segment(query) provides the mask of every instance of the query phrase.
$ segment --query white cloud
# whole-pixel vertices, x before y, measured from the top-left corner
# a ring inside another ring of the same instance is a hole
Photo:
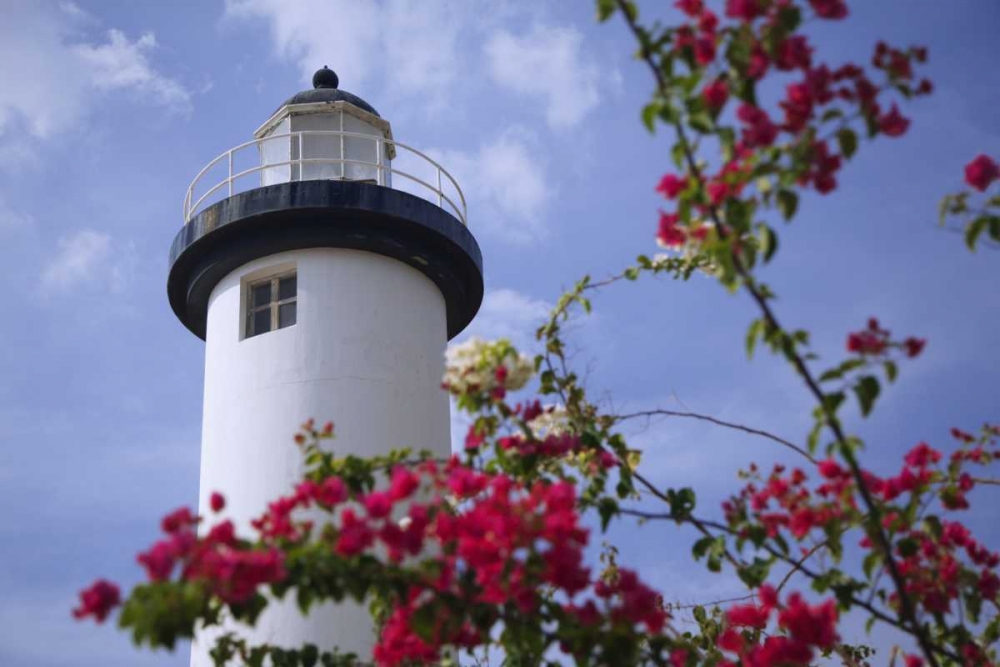
[[[467,4],[450,0],[390,0],[380,3],[339,0],[226,0],[225,17],[238,20],[262,20],[267,23],[276,55],[297,64],[305,82],[324,64],[339,72],[348,89],[355,90],[372,76],[382,75],[389,90],[409,94],[420,94],[431,106],[446,94],[463,62],[457,55],[457,40],[472,10]]]
[[[113,29],[107,32],[108,42],[101,44],[80,44],[73,47],[73,51],[84,64],[94,87],[102,91],[128,90],[169,109],[185,112],[190,111],[191,93],[177,82],[158,73],[149,63],[148,54],[157,46],[154,34],[148,31],[131,43],[123,32]]]
[[[32,226],[34,222],[33,218],[26,214],[21,213],[9,207],[0,196],[0,237],[10,233],[16,233],[24,230]]]
[[[150,64],[149,55],[155,48],[155,37],[148,32],[132,42],[122,31],[111,30],[100,40],[85,39],[80,28],[95,21],[74,4],[14,0],[14,7],[5,7],[4,19],[0,24],[0,61],[6,63],[4,86],[0,86],[0,157],[6,165],[31,153],[31,140],[45,139],[72,128],[87,115],[101,95],[122,91],[134,94],[139,99],[177,111],[187,111],[190,107],[190,93],[178,82],[160,73]]]
[[[83,288],[98,285],[113,292],[121,292],[132,273],[135,257],[131,244],[116,244],[109,234],[91,229],[84,229],[59,238],[56,253],[43,270],[40,279],[40,288],[43,294],[68,293]]]
[[[486,42],[485,49],[491,75],[494,81],[520,95],[544,103],[547,123],[554,129],[567,129],[576,126],[600,101],[599,86],[602,76],[597,64],[585,57],[582,47],[583,35],[574,28],[544,26],[537,23],[530,31],[518,37],[505,30],[499,30]]]
[[[548,302],[528,296],[512,289],[501,288],[487,291],[479,312],[469,327],[462,335],[462,340],[472,335],[488,339],[507,338],[521,350],[529,350],[535,345],[534,332],[544,321],[553,305]]]
[[[428,152],[455,177],[469,201],[470,217],[469,224],[478,231],[483,229],[514,243],[523,243],[544,238],[547,232],[545,214],[548,202],[554,194],[550,179],[546,175],[546,162],[532,135],[521,128],[511,128],[473,153],[453,150],[433,150]]]

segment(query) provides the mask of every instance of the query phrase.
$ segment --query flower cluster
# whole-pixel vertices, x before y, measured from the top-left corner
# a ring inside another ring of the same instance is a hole
[[[80,592],[80,606],[72,611],[75,619],[82,619],[92,616],[98,623],[102,623],[116,606],[121,604],[120,590],[117,585],[104,579],[96,580],[90,587]]]
[[[523,616],[537,613],[546,602],[543,589],[572,601],[591,588],[603,611],[591,600],[580,605],[569,602],[566,607],[582,621],[598,627],[605,623],[633,628],[643,624],[649,632],[660,632],[666,617],[654,593],[629,572],[614,585],[592,585],[590,571],[583,563],[583,550],[587,543],[587,531],[579,525],[574,486],[565,482],[535,484],[526,489],[503,474],[492,475],[473,471],[454,460],[442,468],[431,461],[421,465],[419,471],[436,493],[453,495],[461,504],[456,512],[449,505],[411,506],[406,531],[415,530],[436,546],[435,566],[394,607],[373,655],[380,664],[394,665],[415,661],[438,661],[442,645],[473,646],[481,643],[493,622],[503,620],[497,610],[511,603]],[[392,551],[398,548],[398,528],[387,532],[393,502],[406,498],[391,490],[377,502],[372,502],[372,494],[362,499],[367,514],[358,518],[344,510],[337,548],[340,553],[372,552],[380,541]],[[420,633],[415,620],[431,607],[436,621],[430,637]],[[349,533],[350,549],[344,549],[347,516],[351,516]],[[418,551],[419,537],[406,545]],[[394,473],[394,488],[402,473]],[[492,619],[483,627],[482,618]]]
[[[1000,180],[1000,167],[995,160],[984,154],[981,154],[965,166],[965,179],[969,186],[983,193],[993,182]]]
[[[842,521],[850,514],[856,513],[857,507],[849,480],[837,478],[818,487],[815,491],[807,484],[809,477],[803,470],[796,468],[786,474],[786,467],[780,464],[775,466],[768,478],[759,484],[752,481],[743,488],[738,495],[723,503],[723,509],[730,525],[742,535],[748,534],[750,526],[762,526],[769,537],[775,537],[785,529],[796,539],[801,541],[815,529],[822,529],[833,523]],[[820,464],[820,473],[826,473],[826,464]],[[751,467],[751,476],[756,476],[756,467]]]
[[[856,150],[858,141],[853,119],[861,119],[868,136],[900,137],[911,124],[896,104],[888,105],[880,98],[897,90],[905,97],[928,95],[934,87],[927,79],[916,80],[913,64],[926,62],[927,50],[918,46],[900,50],[880,42],[870,63],[883,80],[876,82],[865,69],[852,63],[836,67],[815,61],[815,50],[808,37],[797,31],[809,13],[795,1],[727,0],[723,20],[704,1],[678,0],[674,5],[687,16],[685,23],[666,32],[662,71],[674,73],[678,59],[688,65],[690,76],[672,73],[669,87],[687,96],[669,104],[675,113],[659,113],[668,122],[682,127],[686,122],[698,133],[718,136],[724,160],[716,173],[703,164],[696,167],[693,154],[675,144],[675,162],[688,165],[689,173],[666,174],[655,189],[669,200],[679,199],[677,211],[661,212],[656,238],[659,245],[674,250],[691,249],[707,238],[700,221],[708,219],[731,228],[737,234],[719,233],[733,248],[716,250],[738,254],[745,247],[751,221],[746,206],[728,207],[732,199],[754,206],[772,201],[774,188],[795,185],[825,194],[837,189],[837,173]],[[759,102],[754,88],[770,71],[791,75],[775,111],[770,111]],[[841,20],[849,14],[844,0],[811,0],[808,5],[816,19]],[[722,111],[733,96],[739,99],[735,112],[737,128],[722,126]],[[785,218],[793,216],[797,197],[786,189],[777,198]],[[755,194],[747,198],[744,191],[752,183],[759,185]],[[731,281],[731,272],[716,270],[714,275]],[[701,82],[701,88],[691,91],[691,81]]]
[[[1000,243],[1000,196],[988,193],[992,185],[1000,180],[1000,166],[995,159],[985,154],[979,154],[964,167],[964,180],[972,190],[959,192],[945,196],[940,204],[940,219],[942,226],[947,223],[949,216],[964,218],[963,222],[965,241],[970,250],[974,250],[984,232],[995,243]],[[973,191],[986,194],[985,198],[972,199],[976,196]]]
[[[206,586],[211,593],[226,602],[233,604],[248,601],[261,585],[278,582],[285,579],[284,554],[276,548],[257,549],[237,538],[232,522],[227,520],[216,524],[202,536],[198,535],[196,529],[201,520],[187,508],[181,508],[163,518],[162,528],[166,536],[136,557],[151,582],[169,581],[178,570],[180,580],[199,582]],[[225,506],[221,494],[213,494],[210,503],[218,512]]]
[[[893,342],[890,337],[892,332],[882,327],[876,318],[870,318],[866,329],[850,333],[847,338],[846,347],[848,352],[871,357],[883,356],[891,349],[901,349],[909,359],[916,357],[923,351],[927,341],[921,338],[909,337],[900,342]]]
[[[718,646],[724,651],[738,656],[738,662],[724,661],[722,665],[734,667],[738,664],[750,667],[770,667],[781,664],[786,667],[811,665],[817,649],[822,652],[832,649],[839,639],[836,629],[838,614],[835,602],[831,599],[815,605],[810,604],[798,593],[790,594],[784,604],[780,603],[778,594],[773,587],[766,585],[759,590],[760,604],[734,605],[727,610],[727,629],[718,637]],[[785,634],[772,634],[762,637],[760,632],[766,628],[777,611],[776,625]]]
[[[446,355],[446,371],[442,384],[443,388],[456,395],[484,394],[501,400],[508,391],[513,391],[523,388],[534,374],[534,366],[532,360],[526,355],[519,353],[505,340],[487,341],[477,337],[472,337],[463,343],[449,346]]]

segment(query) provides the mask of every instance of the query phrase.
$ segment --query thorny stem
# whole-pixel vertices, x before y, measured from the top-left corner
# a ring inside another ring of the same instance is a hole
[[[865,504],[869,511],[869,529],[874,535],[899,596],[901,614],[932,667],[940,667],[935,653],[941,650],[934,646],[916,617],[914,606],[892,553],[892,546],[881,525],[881,513],[864,480],[861,470],[838,420],[824,401],[825,395],[812,375],[803,357],[792,347],[786,352],[786,356],[800,375],[822,410],[828,427],[833,434],[857,484]],[[615,0],[630,30],[642,45],[641,56],[655,76],[660,95],[669,97],[669,88],[667,80],[644,44],[642,30],[629,10],[627,0]],[[743,263],[737,259],[734,264],[744,286],[761,311],[765,320],[774,331],[784,331],[763,293],[756,286]],[[679,120],[673,123],[689,169],[700,186],[704,186],[704,178],[691,150],[691,145]],[[710,217],[721,238],[726,234],[715,206],[709,206]]]

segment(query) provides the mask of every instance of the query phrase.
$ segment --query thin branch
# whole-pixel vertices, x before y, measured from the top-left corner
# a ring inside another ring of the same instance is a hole
[[[636,418],[662,416],[688,418],[705,421],[724,427],[767,438],[792,450],[804,457],[814,464],[818,463],[814,457],[801,447],[781,437],[766,431],[736,423],[724,421],[711,416],[690,412],[675,411],[664,409],[654,409],[615,416],[615,421],[623,421]]]
[[[685,604],[671,604],[669,610],[682,610],[693,609],[697,607],[719,606],[723,604],[734,603],[756,600],[757,596],[754,594],[750,594],[744,596],[715,600],[703,603]]]
[[[828,539],[817,544],[797,561],[793,563],[789,571],[775,589],[779,593],[790,580],[794,573],[801,570],[801,566],[813,555],[822,548],[826,547],[830,544]]]

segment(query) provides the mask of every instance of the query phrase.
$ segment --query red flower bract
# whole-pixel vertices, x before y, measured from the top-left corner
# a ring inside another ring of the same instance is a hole
[[[884,134],[890,137],[897,137],[903,135],[909,127],[910,121],[903,116],[899,111],[898,107],[894,104],[889,112],[878,119],[879,130]]]
[[[750,104],[744,103],[737,109],[737,116],[744,125],[743,130],[743,139],[747,147],[769,146],[776,140],[778,130],[764,110]]]
[[[730,625],[741,627],[749,627],[758,629],[762,629],[766,626],[770,612],[768,609],[752,604],[747,605],[736,605],[730,608],[727,612],[727,619]]]
[[[848,14],[848,9],[844,0],[809,0],[811,6],[818,16],[825,19],[834,20],[845,19]]]
[[[689,16],[694,17],[698,16],[704,9],[704,0],[678,0],[674,3],[676,7]]]
[[[778,622],[780,627],[786,629],[793,638],[803,643],[823,649],[832,648],[838,638],[835,628],[838,617],[835,601],[830,600],[818,605],[808,605],[798,593],[792,593],[789,597],[786,607],[780,612]]]
[[[702,92],[702,96],[707,107],[714,112],[716,112],[723,107],[728,99],[729,93],[727,82],[723,79],[716,79],[704,87]]]
[[[213,512],[220,512],[225,506],[225,499],[222,494],[217,492],[213,492],[210,497],[210,507]]]
[[[762,9],[759,0],[727,0],[725,10],[726,16],[747,21],[751,21],[762,14]]]
[[[661,179],[655,190],[668,199],[674,199],[686,185],[686,180],[683,180],[672,174],[666,174]]]
[[[965,180],[972,187],[981,192],[986,190],[992,182],[1000,178],[1000,166],[992,159],[985,154],[981,154],[965,166]]]
[[[80,593],[80,606],[72,611],[73,616],[79,620],[92,615],[98,623],[102,623],[110,613],[112,609],[121,603],[120,591],[117,585],[103,579],[95,582],[91,586]]]
[[[668,248],[681,246],[685,243],[687,238],[685,232],[677,224],[679,217],[674,214],[661,213],[659,227],[657,235],[657,239],[660,244]]]

